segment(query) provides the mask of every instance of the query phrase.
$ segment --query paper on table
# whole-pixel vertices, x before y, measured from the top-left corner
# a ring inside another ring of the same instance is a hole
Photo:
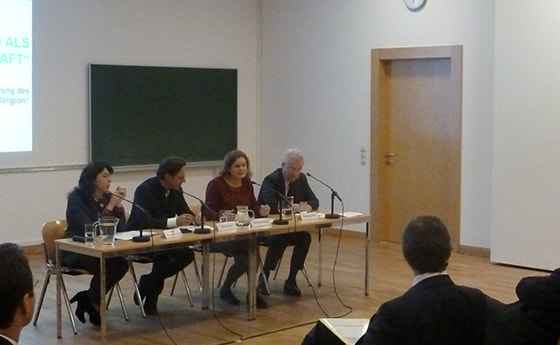
[[[132,240],[133,237],[141,235],[139,230],[132,230],[130,231],[118,232],[114,235],[116,239],[125,240]],[[153,233],[149,230],[143,230],[142,235],[147,236],[153,235]]]
[[[182,226],[179,228],[185,228],[191,231],[193,231],[200,228],[200,225],[190,225],[186,226]],[[205,224],[204,227],[206,229],[210,230],[214,230],[214,228],[210,226]]]
[[[321,318],[320,321],[322,323],[328,328],[341,340],[346,344],[355,344],[367,330],[369,323],[369,319],[347,319],[325,318]]]
[[[347,218],[351,217],[355,217],[363,215],[363,213],[359,212],[345,212],[341,215],[343,215],[343,217],[347,217]]]

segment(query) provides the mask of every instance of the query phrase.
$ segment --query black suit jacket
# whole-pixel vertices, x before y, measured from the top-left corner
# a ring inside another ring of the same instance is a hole
[[[425,279],[414,286],[403,295],[381,305],[376,314],[371,318],[367,331],[355,345],[363,345],[370,344],[381,345],[393,344],[404,345],[473,345],[484,344],[486,320],[487,297],[478,289],[455,285],[448,275],[439,275]]]
[[[0,345],[12,345],[12,343],[3,337],[0,336]]]
[[[258,197],[258,202],[263,205],[269,205],[271,209],[271,213],[278,213],[278,204],[282,199],[277,193],[294,197],[294,203],[298,203],[301,201],[307,201],[314,211],[319,208],[319,202],[309,185],[306,177],[304,174],[300,174],[299,178],[289,185],[289,194],[286,189],[285,182],[281,168],[279,168],[264,178]]]
[[[550,276],[542,276],[526,277],[520,280],[515,290],[520,301],[510,304],[503,304],[498,308],[493,309],[490,319],[487,345],[556,345],[560,334],[560,269],[556,269]]]

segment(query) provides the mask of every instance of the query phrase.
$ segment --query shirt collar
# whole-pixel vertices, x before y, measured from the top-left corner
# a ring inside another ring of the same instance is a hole
[[[0,338],[1,337],[9,341],[11,344],[16,345],[17,345],[17,342],[14,340],[10,338],[9,337],[2,334],[0,334]]]
[[[443,270],[445,271],[440,272],[436,272],[426,273],[420,274],[415,276],[412,283],[412,286],[414,286],[420,282],[428,278],[440,275],[448,275],[447,271]]]

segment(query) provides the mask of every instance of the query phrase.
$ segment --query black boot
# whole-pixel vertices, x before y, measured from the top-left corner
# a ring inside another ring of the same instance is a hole
[[[87,322],[86,321],[84,313],[85,313],[88,308],[90,303],[89,300],[88,293],[85,289],[84,291],[79,292],[74,296],[70,299],[70,303],[78,302],[77,303],[77,307],[75,313],[76,317],[83,323]]]
[[[98,326],[101,324],[101,320],[99,311],[94,307],[90,300],[88,295],[88,291],[84,290],[76,294],[70,301],[70,303],[77,302],[77,307],[75,313],[77,317],[82,323],[86,323],[85,313],[88,313],[91,323]]]

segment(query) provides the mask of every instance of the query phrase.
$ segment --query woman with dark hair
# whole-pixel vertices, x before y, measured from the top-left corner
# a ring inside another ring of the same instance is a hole
[[[101,216],[113,216],[119,218],[117,231],[123,230],[126,222],[124,209],[121,203],[122,199],[115,196],[109,191],[113,169],[107,162],[91,162],[82,170],[78,184],[69,194],[66,212],[67,228],[64,234],[65,239],[75,236],[84,236],[84,225],[94,223]],[[99,260],[93,257],[69,252],[62,252],[62,263],[66,266],[85,269],[93,273],[89,289],[79,292],[71,299],[71,303],[77,302],[76,315],[81,322],[85,323],[84,313],[88,313],[91,324],[100,325],[100,273]],[[106,259],[106,287],[108,292],[128,271],[128,260],[120,257]],[[115,194],[126,198],[126,188],[117,187]]]
[[[218,220],[219,216],[219,210],[235,209],[239,205],[247,205],[254,213],[258,217],[267,217],[270,212],[270,207],[267,205],[260,205],[257,201],[255,197],[250,177],[251,176],[249,160],[245,153],[239,150],[233,150],[226,154],[224,160],[224,164],[219,176],[213,179],[208,183],[206,191],[206,204],[210,209],[206,216],[208,220]],[[235,262],[230,268],[223,285],[220,290],[220,298],[231,304],[236,305],[240,303],[231,290],[232,284],[248,270],[248,248],[249,244],[247,240],[237,240],[218,244],[212,246],[213,250],[224,252],[223,253],[228,256],[233,256]],[[267,304],[261,296],[257,294],[257,307],[262,308],[266,308]]]

